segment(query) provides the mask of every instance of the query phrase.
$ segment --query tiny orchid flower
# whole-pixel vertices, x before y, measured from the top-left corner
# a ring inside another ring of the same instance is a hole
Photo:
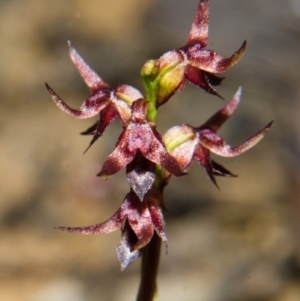
[[[208,33],[209,13],[208,0],[200,0],[197,12],[194,18],[187,43],[183,47],[172,50],[164,54],[152,64],[152,70],[148,61],[145,65],[145,74],[154,76],[155,80],[159,81],[157,92],[158,97],[157,104],[159,106],[166,102],[175,92],[183,89],[186,80],[199,87],[211,94],[216,95],[222,98],[215,90],[213,86],[219,85],[223,79],[214,75],[214,73],[223,73],[235,64],[242,56],[245,50],[246,42],[229,58],[223,58],[215,52],[211,50],[204,49],[208,43]]]
[[[46,86],[55,104],[63,111],[71,116],[83,119],[93,117],[99,114],[98,122],[84,133],[91,134],[91,132],[94,136],[88,148],[101,136],[108,125],[118,116],[123,124],[125,124],[129,121],[131,112],[131,104],[136,100],[143,97],[141,93],[136,89],[128,85],[119,85],[114,88],[112,88],[99,77],[96,72],[89,67],[73,47],[70,42],[68,42],[69,48],[69,53],[72,61],[90,90],[92,94],[89,98],[86,99],[78,110],[70,108],[54,91],[47,83]]]
[[[167,238],[164,229],[165,224],[162,213],[163,201],[162,195],[157,190],[150,190],[145,197],[142,203],[133,191],[127,194],[121,206],[113,216],[103,223],[85,227],[58,227],[57,229],[68,232],[88,235],[93,234],[105,234],[110,233],[122,227],[122,239],[117,250],[119,260],[121,264],[121,269],[123,270],[132,262],[140,256],[140,249],[149,243],[155,231],[163,242],[167,243]]]
[[[167,133],[163,136],[163,140],[171,155],[176,158],[182,169],[185,171],[190,167],[193,157],[203,166],[212,182],[217,186],[217,184],[214,176],[235,176],[221,165],[210,159],[210,154],[211,152],[224,157],[232,157],[240,155],[258,143],[264,136],[272,125],[272,121],[270,123],[239,146],[233,147],[227,144],[216,132],[235,110],[240,102],[241,87],[236,93],[230,102],[228,102],[225,106],[202,125],[197,128],[187,125],[176,126],[167,131]]]
[[[154,124],[152,124],[147,120],[146,115],[148,102],[142,98],[134,102],[132,106],[131,120],[124,129],[119,138],[116,146],[113,152],[109,156],[104,163],[101,170],[97,176],[106,177],[114,174],[134,160],[138,156],[142,155],[146,159],[163,167],[175,176],[180,176],[184,174],[176,160],[167,151],[160,135],[156,130]],[[141,184],[131,185],[134,190]],[[142,197],[146,192],[145,190],[138,194]],[[128,181],[132,184],[132,180],[136,177],[130,177]],[[154,178],[148,178],[153,184]],[[136,162],[141,162],[139,158]],[[144,160],[142,164],[146,164]],[[150,188],[150,184],[146,186]]]

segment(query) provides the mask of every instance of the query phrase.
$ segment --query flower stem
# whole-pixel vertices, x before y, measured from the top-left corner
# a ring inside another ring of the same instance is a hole
[[[159,265],[160,252],[161,246],[161,240],[159,236],[155,233],[152,238],[150,242],[143,248],[142,253],[141,277],[140,285],[138,294],[137,301],[151,301],[155,300],[157,287],[156,283],[156,279]]]

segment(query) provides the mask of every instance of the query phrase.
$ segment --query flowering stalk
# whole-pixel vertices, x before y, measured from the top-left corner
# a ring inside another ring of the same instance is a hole
[[[161,245],[161,241],[158,235],[154,234],[152,240],[147,244],[142,251],[142,255],[141,274],[140,284],[137,299],[137,301],[151,301],[155,299],[157,292],[157,285],[156,280],[158,271]]]
[[[217,187],[216,176],[235,177],[231,172],[210,158],[211,152],[224,157],[231,157],[239,155],[258,143],[270,128],[270,123],[239,146],[231,147],[216,132],[236,109],[240,101],[241,87],[227,104],[202,125],[194,126],[187,124],[174,126],[162,136],[156,128],[157,113],[160,106],[166,104],[176,92],[183,90],[186,80],[207,92],[222,98],[213,87],[220,85],[223,79],[214,74],[222,73],[235,64],[242,56],[245,50],[246,42],[229,58],[223,58],[215,52],[207,49],[209,13],[208,0],[200,0],[187,42],[184,46],[167,52],[157,59],[148,60],[140,71],[145,89],[145,96],[135,88],[124,84],[112,87],[102,80],[85,62],[69,42],[69,50],[71,59],[90,90],[91,94],[78,109],[71,108],[46,84],[47,88],[55,103],[65,113],[78,118],[90,118],[98,115],[97,122],[81,134],[93,136],[88,148],[101,136],[108,125],[118,116],[123,128],[113,151],[104,162],[98,176],[106,179],[125,167],[130,190],[124,199],[119,209],[106,222],[86,227],[57,227],[63,231],[85,234],[98,234],[109,233],[120,228],[122,236],[117,252],[122,270],[142,255],[141,282],[137,301],[152,301],[156,293],[156,279],[158,268],[161,241],[167,245],[163,212],[164,207],[163,191],[172,176],[184,176],[195,158],[204,169],[210,179]]]

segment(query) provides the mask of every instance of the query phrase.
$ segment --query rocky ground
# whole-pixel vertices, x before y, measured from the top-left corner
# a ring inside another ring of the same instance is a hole
[[[83,137],[78,134],[92,124],[92,120],[76,120],[60,112],[52,102],[44,86],[46,80],[71,106],[78,107],[89,94],[68,57],[67,40],[71,41],[89,64],[111,85],[125,83],[133,85],[142,90],[139,71],[144,62],[185,43],[198,1],[163,0],[67,1],[1,0],[0,5],[0,89],[1,93],[0,110],[0,154],[1,158],[0,183],[0,300],[15,301],[93,301],[97,300],[120,301],[134,300],[139,278],[139,260],[121,274],[115,251],[120,237],[118,232],[104,236],[83,236],[57,232],[54,227],[60,225],[76,226],[100,223],[115,212],[129,188],[122,172],[105,181],[96,177],[105,158],[111,151],[120,131],[120,123],[116,121],[86,154],[82,155],[91,137]],[[201,167],[195,164],[187,177],[172,180],[166,192],[166,229],[169,241],[168,255],[163,249],[159,277],[159,301],[300,301],[300,125],[299,51],[300,47],[300,6],[297,0],[267,0],[263,1],[211,0],[211,13],[209,47],[224,56],[230,56],[247,38],[248,44],[246,53],[242,60],[226,74],[226,79],[218,91],[228,101],[241,84],[243,88],[242,101],[239,108],[221,131],[222,136],[231,144],[238,144],[260,129],[271,120],[275,120],[272,129],[260,144],[242,156],[230,159],[215,159],[240,177],[231,179],[218,179],[220,191],[210,183]],[[162,133],[172,125],[188,122],[193,125],[198,126],[222,106],[223,102],[190,85],[160,109],[159,129]]]

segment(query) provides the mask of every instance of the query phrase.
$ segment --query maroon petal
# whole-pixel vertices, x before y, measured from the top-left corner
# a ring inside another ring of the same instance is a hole
[[[63,111],[71,116],[83,119],[92,117],[96,115],[108,104],[110,100],[108,91],[99,91],[95,94],[91,96],[86,100],[84,102],[81,106],[79,110],[76,110],[71,108],[55,93],[53,89],[49,87],[47,83],[46,82],[46,87],[48,90],[53,100],[58,107]]]
[[[86,130],[80,133],[82,135],[95,135],[97,128],[98,122],[97,122],[91,126]]]
[[[214,176],[215,175],[214,170],[210,156],[210,152],[199,144],[196,149],[194,153],[194,157],[204,168],[209,178],[216,186],[218,189],[218,186],[216,180]]]
[[[243,55],[245,51],[246,45],[246,40],[239,50],[234,53],[230,58],[224,58],[219,55],[215,52],[210,50],[202,49],[202,47],[198,44],[195,45],[186,49],[186,53],[190,64],[195,67],[210,73],[219,73],[224,72],[235,64]]]
[[[126,126],[129,121],[131,117],[131,108],[127,103],[122,100],[121,100],[116,97],[114,97],[111,101],[111,105],[114,109],[114,110],[120,119],[121,122],[124,127],[125,124]]]
[[[136,101],[135,101],[132,106],[132,114],[131,119],[132,123],[137,124],[144,124],[148,123],[148,121],[146,117],[147,113],[148,105],[148,101],[144,99],[140,99]]]
[[[87,235],[94,234],[105,234],[110,233],[121,227],[123,222],[125,218],[125,216],[121,207],[113,216],[106,221],[100,224],[97,224],[85,227],[57,227],[57,229],[68,232],[74,233],[78,233]]]
[[[88,147],[84,152],[85,153],[94,143],[99,137],[101,137],[107,126],[116,118],[117,114],[117,113],[114,107],[110,104],[104,108],[100,113],[100,115],[98,119],[98,121],[95,126],[90,127],[86,132],[83,133],[88,133],[92,132],[93,136],[94,135]]]
[[[140,149],[144,157],[145,157],[149,160],[159,165],[160,165],[172,174],[176,176],[180,176],[184,175],[184,172],[182,171],[180,166],[176,159],[169,154],[166,149],[162,142],[161,138],[158,138],[158,133],[152,128],[151,132],[152,136],[151,144],[147,145],[142,145]]]
[[[132,247],[131,251],[139,250],[148,244],[152,238],[154,233],[154,229],[149,211],[147,209],[147,216],[143,216],[143,217],[139,216],[140,221],[137,224],[136,218],[131,221],[129,219],[129,223],[135,234],[137,235],[138,239],[137,243]]]
[[[241,93],[241,86],[237,91],[232,99],[220,110],[216,113],[202,125],[198,128],[199,130],[204,129],[209,129],[215,132],[221,127],[226,120],[230,117],[237,107],[240,101]]]
[[[207,72],[206,72],[202,70],[202,72],[207,78],[209,82],[212,86],[219,86],[222,82],[224,79],[224,77],[219,77],[211,73]]]
[[[80,134],[85,135],[95,135],[91,144],[92,144],[101,136],[108,125],[117,117],[118,115],[123,125],[127,123],[131,116],[131,108],[130,106],[132,102],[142,97],[142,94],[136,89],[130,86],[126,85],[120,85],[115,88],[109,104],[100,112],[100,117],[97,123],[92,126],[85,131]]]
[[[151,239],[154,233],[154,229],[148,206],[146,202],[141,202],[139,198],[133,193],[130,193],[127,199],[128,209],[128,213],[127,218],[128,222],[136,236],[137,236],[138,240],[132,248],[131,251],[140,249],[146,245]]]
[[[112,152],[104,163],[100,172],[97,176],[105,177],[114,174],[131,162],[134,158],[136,154],[138,149],[141,149],[141,147],[149,148],[150,140],[152,132],[150,127],[145,121],[146,107],[146,101],[139,101],[134,102],[132,116],[132,120],[124,130],[120,136],[114,151]]]
[[[146,197],[146,202],[147,200],[149,210],[154,228],[158,235],[161,239],[163,242],[167,244],[167,237],[164,229],[165,225],[165,224],[162,211],[163,199],[162,195],[157,191],[152,190],[149,193]]]
[[[69,52],[71,59],[85,82],[92,93],[104,88],[109,88],[108,84],[107,84],[98,76],[96,72],[91,69],[73,47],[70,41],[68,41],[69,48]]]
[[[134,158],[137,151],[137,149],[129,150],[128,143],[129,145],[130,132],[126,130],[125,129],[119,138],[117,145],[115,149],[108,157],[104,163],[101,170],[97,175],[97,176],[104,177],[104,178],[114,174],[131,162]]]
[[[208,149],[212,152],[218,155],[225,157],[233,157],[238,155],[246,151],[258,143],[264,136],[272,125],[271,121],[267,126],[257,133],[251,137],[245,142],[240,145],[235,147],[231,147],[230,145],[226,144],[224,140],[218,135],[214,132],[208,129],[200,131],[200,142],[204,147]]]
[[[130,185],[133,190],[137,195],[141,201],[143,201],[145,194],[149,191],[153,184],[155,179],[155,164],[143,157],[139,150],[133,160],[128,164],[126,170],[126,175]]]
[[[108,125],[116,118],[117,114],[115,107],[111,104],[108,105],[108,106],[103,109],[100,113],[100,116],[97,128],[97,135],[101,136]]]
[[[197,12],[194,18],[189,36],[187,44],[191,44],[196,42],[200,44],[202,48],[207,46],[208,38],[208,31],[209,15],[209,11],[208,0],[200,0],[198,7]]]
[[[215,95],[223,99],[216,91],[212,86],[211,82],[210,84],[208,73],[201,70],[192,66],[188,65],[187,65],[185,69],[185,73],[184,74],[186,79],[193,84],[201,88],[207,92],[213,95]]]
[[[149,124],[146,119],[146,114],[147,102],[143,100],[137,100],[133,105],[133,109],[132,118],[133,122],[127,127],[127,131],[130,132],[130,135],[128,148],[131,152],[135,149],[139,149],[144,157],[153,162],[163,167],[171,173],[176,176],[180,176],[184,174],[175,158],[172,157],[167,151],[164,145],[160,134],[156,131],[155,127]]]
[[[212,160],[211,163],[212,163],[213,171],[214,175],[218,176],[229,177],[236,177],[238,176],[233,174],[221,165],[216,162]]]

